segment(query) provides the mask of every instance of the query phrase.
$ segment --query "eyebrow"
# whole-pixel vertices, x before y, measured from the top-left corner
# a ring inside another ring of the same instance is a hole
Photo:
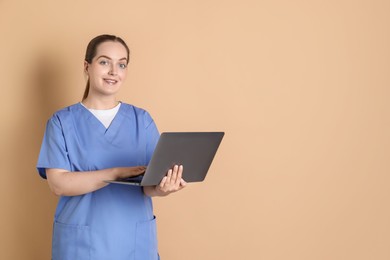
[[[111,60],[113,60],[109,57],[104,55],[100,55],[102,56],[97,57],[97,59],[104,58]],[[124,57],[118,60],[121,60],[119,61],[126,60],[127,62],[127,58],[125,57]]]

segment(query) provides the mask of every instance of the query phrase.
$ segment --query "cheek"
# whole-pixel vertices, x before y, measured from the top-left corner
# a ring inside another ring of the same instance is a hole
[[[102,73],[102,70],[97,68],[92,68],[94,69],[90,69],[89,72],[89,77],[91,78],[95,78],[99,77]]]
[[[125,80],[127,76],[127,70],[124,70],[119,73],[119,74],[122,80]]]

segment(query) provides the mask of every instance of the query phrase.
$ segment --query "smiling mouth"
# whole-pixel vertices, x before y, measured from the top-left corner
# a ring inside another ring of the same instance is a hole
[[[118,81],[117,80],[109,79],[104,79],[104,81],[110,85],[113,85],[117,83]]]

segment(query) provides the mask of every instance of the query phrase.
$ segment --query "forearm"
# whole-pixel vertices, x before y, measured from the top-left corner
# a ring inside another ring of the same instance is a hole
[[[84,194],[95,191],[104,187],[109,184],[103,181],[108,180],[114,180],[120,178],[124,178],[138,175],[143,171],[144,167],[130,167],[128,168],[113,168],[93,171],[77,172],[69,172],[65,170],[61,169],[46,169],[47,178],[50,188],[56,195],[61,196],[75,196]]]
[[[108,169],[95,171],[77,172],[70,172],[60,169],[47,169],[46,172],[49,186],[53,193],[59,196],[75,196],[85,194],[102,188],[109,184],[103,181],[106,180],[113,179],[115,174],[113,169]]]

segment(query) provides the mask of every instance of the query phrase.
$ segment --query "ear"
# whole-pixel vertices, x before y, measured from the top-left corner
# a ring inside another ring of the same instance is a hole
[[[89,63],[86,61],[84,61],[84,73],[88,74]]]

